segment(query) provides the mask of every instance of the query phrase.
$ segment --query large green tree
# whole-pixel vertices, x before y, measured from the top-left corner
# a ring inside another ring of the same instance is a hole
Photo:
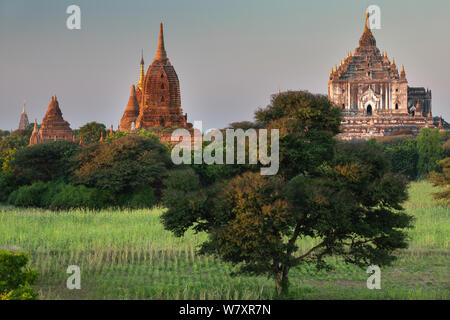
[[[94,122],[89,122],[78,129],[78,138],[82,139],[83,144],[89,144],[99,142],[100,138],[103,133],[104,138],[106,138],[106,134],[105,125],[100,123]]]
[[[61,141],[51,141],[41,143],[21,149],[14,153],[13,159],[8,162],[9,170],[15,174],[15,175],[23,178],[29,182],[41,181],[46,182],[57,179],[67,179],[71,163],[70,158],[80,150],[80,146],[70,141],[59,140]]]
[[[332,255],[342,257],[346,262],[364,266],[371,264],[386,265],[394,260],[394,250],[407,247],[405,229],[411,225],[411,217],[403,212],[401,204],[407,197],[406,189],[407,183],[402,177],[391,173],[389,162],[377,147],[366,143],[348,144],[338,143],[333,137],[339,131],[340,113],[324,96],[311,94],[307,92],[288,92],[274,97],[268,108],[258,110],[255,117],[268,128],[279,128],[282,132],[280,140],[281,164],[278,176],[262,176],[257,172],[248,172],[205,186],[193,169],[186,169],[173,172],[167,179],[163,199],[168,209],[162,216],[164,226],[180,237],[190,228],[208,234],[208,240],[201,245],[201,253],[216,255],[238,266],[239,272],[268,275],[274,278],[278,294],[282,295],[287,292],[289,281],[288,275],[291,268],[303,263],[313,263],[320,267],[329,267],[326,257]],[[299,240],[312,236],[315,244],[306,250],[301,250],[298,245]]]
[[[171,165],[168,149],[155,138],[136,135],[129,135],[113,140],[108,143],[95,144],[90,147],[86,148],[74,158],[77,168],[74,172],[73,180],[77,183],[104,190],[109,190],[117,194],[131,192],[139,188],[151,187],[160,188],[162,178],[165,176],[167,168]]]

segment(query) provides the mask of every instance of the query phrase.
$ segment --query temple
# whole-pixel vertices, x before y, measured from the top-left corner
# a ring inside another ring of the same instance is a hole
[[[27,115],[25,111],[25,105],[26,103],[24,102],[20,119],[19,123],[18,130],[25,130],[29,124],[29,120]]]
[[[423,127],[434,127],[431,111],[431,91],[423,88],[409,88],[404,65],[399,72],[394,59],[390,60],[385,51],[382,55],[376,45],[376,41],[368,25],[369,13],[366,13],[364,31],[359,41],[359,46],[355,49],[353,55],[350,51],[344,60],[330,71],[328,86],[328,94],[329,100],[341,108],[343,115],[340,138],[347,140],[354,139],[367,139],[372,137],[388,135],[398,130],[406,130],[413,134],[417,134]]]
[[[187,123],[187,115],[183,113],[181,106],[181,101],[179,80],[174,68],[168,59],[164,44],[163,26],[161,22],[158,45],[155,57],[144,76],[144,63],[143,54],[141,55],[139,81],[136,86],[132,86],[129,99],[120,123],[120,131],[130,132],[133,122],[136,129],[146,129],[164,127],[182,127],[189,128],[192,126]]]
[[[43,119],[40,129],[38,131],[37,125],[37,121],[35,121],[34,129],[30,139],[30,146],[41,142],[61,140],[65,140],[72,141],[73,137],[72,131],[68,122],[63,119],[62,115],[56,95],[52,96],[52,97],[46,113]]]

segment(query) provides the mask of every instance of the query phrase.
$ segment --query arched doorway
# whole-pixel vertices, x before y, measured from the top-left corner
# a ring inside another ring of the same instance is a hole
[[[372,107],[370,104],[368,105],[366,111],[367,109],[367,115],[371,116],[372,114]]]

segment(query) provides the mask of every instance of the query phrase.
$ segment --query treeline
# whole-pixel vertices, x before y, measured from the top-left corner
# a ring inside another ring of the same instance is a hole
[[[155,205],[160,197],[163,179],[172,165],[169,150],[166,146],[159,142],[158,138],[148,133],[139,132],[135,135],[127,135],[119,134],[111,136],[104,143],[95,143],[82,147],[78,144],[70,141],[56,141],[42,143],[32,146],[8,148],[10,140],[16,139],[13,135],[0,141],[2,170],[0,174],[0,201],[23,207],[38,207],[56,209],[66,209],[79,207],[97,209],[109,207],[143,208]]]
[[[198,180],[201,186],[229,179],[244,172],[259,170],[257,166],[229,165],[193,165],[189,167],[195,172],[195,178],[187,171],[170,173],[180,167],[173,165],[170,156],[170,148],[160,142],[154,134],[148,131],[140,130],[134,136],[121,132],[109,133],[103,124],[92,122],[76,130],[77,143],[69,141],[55,141],[28,146],[29,138],[32,128],[11,133],[3,131],[0,141],[0,201],[22,207],[35,207],[55,209],[84,208],[98,209],[111,207],[134,208],[147,208],[155,205],[161,200],[163,191],[174,184],[182,184],[187,188]],[[416,180],[431,177],[435,184],[448,188],[450,155],[450,141],[448,132],[440,132],[436,129],[423,129],[417,137],[407,136],[389,136],[378,140],[372,139],[367,144],[381,151],[389,162],[391,172],[401,174],[410,180]],[[290,147],[288,153],[280,155],[280,170],[291,170],[295,171],[306,163],[311,167],[305,172],[311,172],[322,165],[332,154],[329,148],[340,148],[344,144],[366,144],[366,142],[333,143],[334,137],[316,135],[315,142],[309,137],[300,146]],[[271,108],[258,110],[255,114],[256,122],[233,122],[230,127],[244,129],[265,127],[282,128],[282,137],[289,124],[277,119],[285,112],[298,112],[298,100],[303,101],[309,94],[292,92],[274,96]],[[304,128],[295,128],[295,133],[305,129],[313,132],[307,123]],[[311,154],[319,152],[322,148],[323,152],[311,162]],[[336,115],[334,126],[339,127],[339,119]],[[449,191],[441,193],[441,197],[448,197]],[[288,145],[292,142],[285,139],[280,142]],[[78,142],[80,138],[84,142],[82,147]]]

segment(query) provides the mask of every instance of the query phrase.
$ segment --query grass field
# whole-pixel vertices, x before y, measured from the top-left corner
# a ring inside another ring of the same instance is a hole
[[[274,281],[263,277],[230,277],[232,266],[209,257],[199,256],[194,252],[206,235],[189,233],[184,238],[177,238],[163,229],[159,219],[161,210],[111,211],[92,212],[79,210],[56,212],[0,206],[0,248],[10,248],[26,250],[32,254],[32,266],[38,269],[41,275],[36,287],[42,299],[275,299]],[[410,248],[398,253],[398,259],[393,266],[381,269],[381,290],[370,290],[366,288],[367,270],[344,264],[341,260],[331,258],[336,268],[333,272],[318,271],[311,267],[296,268],[290,272],[290,297],[294,299],[450,299],[450,250],[449,245],[450,223],[450,209],[432,199],[432,186],[425,181],[411,184],[410,199],[406,204],[406,210],[416,217],[415,228],[410,231]],[[67,290],[66,285],[66,270],[69,265],[78,265],[81,269],[81,290]],[[314,243],[309,239],[302,239],[301,248],[306,249]]]

